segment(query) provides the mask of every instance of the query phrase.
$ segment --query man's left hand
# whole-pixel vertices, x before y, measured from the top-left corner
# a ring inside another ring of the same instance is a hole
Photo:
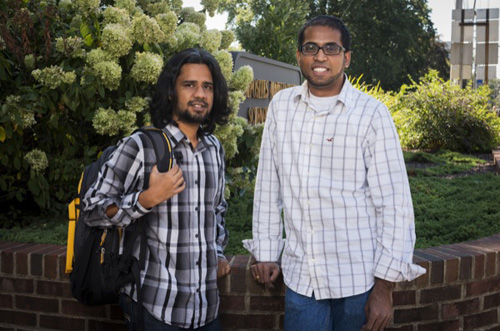
[[[226,259],[222,258],[218,258],[217,279],[218,277],[218,279],[227,275],[230,273],[231,269],[229,262]]]
[[[388,281],[377,278],[375,280],[375,284],[369,296],[365,307],[365,311],[367,319],[367,323],[364,325],[362,330],[379,331],[383,330],[390,322],[391,318],[393,305],[392,296],[392,292],[394,284]]]

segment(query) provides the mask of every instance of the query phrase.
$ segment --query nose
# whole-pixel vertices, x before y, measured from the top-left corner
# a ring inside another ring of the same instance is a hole
[[[317,54],[315,55],[315,59],[319,61],[326,61],[327,57],[327,56],[324,52],[322,48],[320,49],[319,49]]]
[[[194,96],[198,98],[206,99],[206,90],[203,85],[199,85],[195,90]]]

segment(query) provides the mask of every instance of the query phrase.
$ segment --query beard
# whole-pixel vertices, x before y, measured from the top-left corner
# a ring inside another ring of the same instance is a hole
[[[197,113],[195,112],[191,113],[188,108],[184,109],[178,108],[176,108],[175,112],[179,121],[184,123],[195,124],[202,124],[206,122],[210,113],[209,111],[206,111],[202,113]],[[192,106],[191,103],[193,102],[188,102],[188,106]]]

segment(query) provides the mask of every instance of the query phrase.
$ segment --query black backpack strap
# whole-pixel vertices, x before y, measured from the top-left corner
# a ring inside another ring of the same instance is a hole
[[[144,327],[143,304],[143,294],[140,276],[140,272],[145,269],[146,250],[147,250],[146,226],[145,222],[147,215],[139,222],[139,231],[133,234],[134,238],[133,242],[139,234],[141,239],[140,243],[139,262],[133,264],[131,269],[136,286],[137,306],[137,330],[142,331]],[[157,167],[158,171],[163,172],[170,170],[173,164],[172,149],[170,140],[165,132],[157,128],[151,127],[144,127],[137,130],[135,130],[143,133],[148,137],[152,144],[155,152],[157,163]],[[144,181],[144,189],[148,189],[150,173],[146,171]],[[132,254],[133,249],[133,245],[130,245],[130,252],[124,250],[123,254]]]

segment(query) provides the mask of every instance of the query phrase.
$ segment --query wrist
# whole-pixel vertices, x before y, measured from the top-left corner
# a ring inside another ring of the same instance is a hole
[[[375,286],[378,288],[383,289],[389,291],[393,291],[394,287],[395,287],[395,283],[383,279],[377,278],[375,278]]]
[[[149,209],[155,206],[156,205],[150,196],[149,191],[147,190],[143,191],[139,194],[138,200],[141,206],[147,209]]]

